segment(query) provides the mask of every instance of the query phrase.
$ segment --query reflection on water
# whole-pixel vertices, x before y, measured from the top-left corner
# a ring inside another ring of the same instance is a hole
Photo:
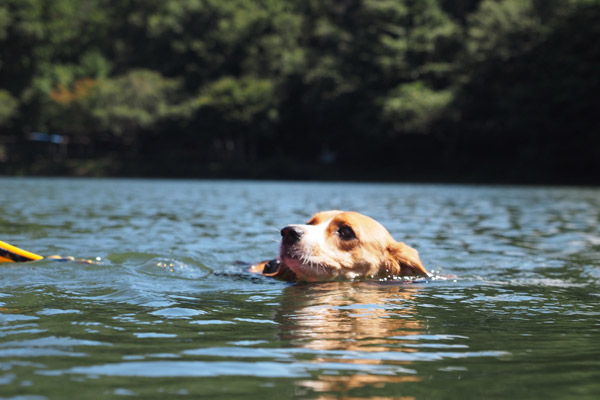
[[[423,321],[419,321],[413,298],[418,291],[417,286],[370,283],[331,282],[313,285],[307,284],[293,286],[286,288],[282,302],[281,311],[277,319],[282,325],[284,339],[290,339],[295,345],[311,349],[326,350],[342,350],[374,352],[387,350],[387,346],[401,347],[402,341],[389,339],[390,337],[420,334],[423,328]]]
[[[0,239],[42,254],[59,254],[103,260],[95,265],[48,261],[0,267],[0,397],[7,398],[59,399],[78,394],[81,398],[156,397],[372,399],[511,398],[597,398],[600,394],[600,324],[600,191],[596,189],[294,183],[94,180],[0,179]],[[275,255],[281,226],[306,220],[314,211],[333,208],[358,210],[382,222],[395,238],[417,248],[425,265],[440,276],[455,274],[457,278],[414,283],[381,282],[343,282],[293,285],[249,274],[237,261],[253,262]]]
[[[385,354],[390,352],[412,353],[418,350],[410,346],[417,342],[410,337],[418,337],[424,333],[424,322],[419,317],[413,300],[419,289],[417,286],[374,283],[355,283],[334,282],[318,284],[305,284],[288,287],[284,292],[281,308],[275,320],[280,323],[282,338],[301,348],[325,351],[313,360],[318,363],[343,363],[357,365],[378,365],[399,366],[385,370],[386,374],[366,373],[367,369],[342,376],[321,374],[314,379],[300,381],[299,385],[309,388],[317,392],[336,392],[345,394],[354,389],[366,386],[383,387],[387,383],[418,382],[421,378],[410,368],[411,356],[385,360]],[[390,371],[394,371],[394,376],[390,376]]]

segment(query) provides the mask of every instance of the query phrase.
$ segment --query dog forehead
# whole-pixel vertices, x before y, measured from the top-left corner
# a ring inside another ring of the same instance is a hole
[[[378,221],[357,212],[349,211],[351,212],[343,212],[334,216],[331,222],[337,225],[347,225],[368,235],[376,234],[385,235],[390,235],[386,228],[381,225]]]
[[[337,215],[343,213],[344,213],[344,211],[336,210],[329,210],[327,211],[322,211],[315,214],[308,220],[307,224],[312,225],[318,225],[324,222],[330,221],[332,219]]]
[[[330,210],[317,213],[308,221],[308,225],[321,225],[319,224],[327,223],[330,228],[344,225],[352,227],[352,228],[363,236],[371,237],[376,240],[393,240],[386,228],[377,221],[363,214],[353,211]]]

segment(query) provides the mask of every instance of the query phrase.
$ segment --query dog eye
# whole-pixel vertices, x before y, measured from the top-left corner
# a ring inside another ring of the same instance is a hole
[[[344,240],[348,240],[356,238],[354,231],[348,226],[343,226],[338,229],[338,233],[340,237]]]

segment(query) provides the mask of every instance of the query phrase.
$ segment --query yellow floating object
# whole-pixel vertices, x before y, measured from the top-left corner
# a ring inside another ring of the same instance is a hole
[[[4,242],[0,241],[0,262],[21,262],[34,261],[39,260],[44,258],[44,257],[21,249]]]

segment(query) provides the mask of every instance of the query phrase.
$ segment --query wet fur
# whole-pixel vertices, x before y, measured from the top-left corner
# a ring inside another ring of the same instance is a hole
[[[283,237],[280,246],[279,264],[276,271],[265,269],[268,261],[253,265],[250,271],[287,280],[318,281],[395,278],[403,276],[427,276],[428,272],[423,265],[416,250],[401,242],[396,242],[386,229],[378,222],[360,213],[332,210],[315,214],[305,225],[289,225],[282,230]],[[293,243],[289,240],[285,240],[286,229],[293,229],[300,233],[298,240]],[[352,237],[344,237],[342,232],[352,232]]]

